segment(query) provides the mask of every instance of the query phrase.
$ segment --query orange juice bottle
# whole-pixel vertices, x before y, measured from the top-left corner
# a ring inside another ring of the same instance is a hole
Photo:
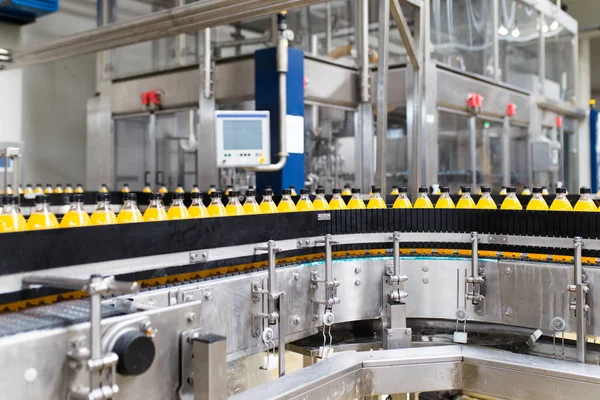
[[[81,184],[77,184],[75,189],[75,193],[84,193],[84,190],[82,185]]]
[[[109,191],[108,186],[104,183],[102,183],[99,189],[99,193],[108,193]]]
[[[350,196],[352,195],[351,188],[350,184],[345,184],[342,192],[342,196]]]
[[[168,189],[164,183],[160,183],[159,186],[158,192],[163,196],[168,193]]]
[[[226,191],[225,192],[225,196],[229,196],[230,194],[233,190],[233,186],[231,185],[227,185]]]
[[[98,193],[97,198],[97,205],[95,210],[90,217],[90,221],[91,225],[103,225],[116,224],[118,223],[117,218],[115,214],[112,210],[110,204],[110,197],[109,193]]]
[[[27,224],[25,219],[20,212],[18,205],[18,197],[9,196],[8,197],[0,215],[0,232],[11,232],[27,230]]]
[[[329,203],[328,208],[334,210],[344,210],[347,208],[346,204],[343,199],[341,193],[342,193],[341,189],[337,188],[334,188],[332,192],[333,194],[332,198]],[[323,200],[325,200],[324,195],[323,196]]]
[[[152,189],[149,184],[149,183],[146,182],[144,187],[143,188],[142,192],[145,193],[152,193]]]
[[[204,205],[202,196],[200,192],[192,192],[191,195],[192,202],[188,210],[190,218],[204,218],[209,217],[208,211],[206,206]]]
[[[54,191],[51,185],[52,184],[47,183],[45,188],[44,189],[44,194],[52,194]]]
[[[526,210],[532,210],[545,211],[549,209],[547,204],[543,197],[542,192],[542,187],[533,187],[533,195],[528,204],[527,205]]]
[[[367,209],[383,209],[387,208],[385,201],[382,197],[381,194],[381,189],[378,187],[372,187],[372,193],[370,197],[369,201],[367,205]]]
[[[168,219],[166,210],[162,202],[162,196],[158,193],[151,193],[149,197],[149,204],[143,216],[143,220],[146,222],[159,221],[164,221]]]
[[[273,193],[272,189],[268,188],[263,190],[263,196],[262,200],[260,204],[260,209],[262,214],[277,213],[278,209],[274,202],[272,198],[273,194]]]
[[[315,210],[315,209],[309,196],[309,190],[304,188],[300,190],[300,198],[296,206],[298,212],[299,211],[311,211]]]
[[[279,203],[277,208],[279,213],[284,212],[296,212],[297,210],[295,205],[291,197],[291,189],[283,189],[282,192],[282,198]]]
[[[228,216],[234,216],[245,215],[244,209],[239,199],[239,193],[235,191],[230,191],[230,193],[227,206],[225,207]]]
[[[532,195],[532,193],[529,187],[530,186],[524,186],[524,188],[522,192],[521,191],[521,195],[526,196]],[[507,191],[508,193],[508,190]]]
[[[592,199],[590,194],[591,192],[590,188],[582,187],[580,190],[580,197],[574,208],[574,211],[586,212],[590,212],[597,211],[597,207]]]
[[[407,188],[405,187],[400,187],[402,188],[398,188],[398,196],[395,201],[393,205],[393,208],[412,208],[412,204],[410,200],[407,195]]]
[[[482,187],[482,195],[479,200],[476,207],[478,209],[491,209],[496,210],[497,206],[495,202],[491,196],[491,188],[489,187],[484,187],[486,186]],[[503,189],[506,190],[506,188]]]
[[[121,188],[121,193],[130,193],[131,191],[129,186],[128,183],[124,183],[122,189]]]
[[[289,188],[291,192],[292,197],[293,196],[297,196],[297,191],[296,193],[295,187],[294,185],[290,185]]]
[[[60,228],[75,227],[86,226],[90,225],[90,219],[87,213],[83,207],[83,194],[72,194],[72,200],[69,211],[64,215],[60,223]]]
[[[550,210],[555,211],[573,211],[573,208],[566,196],[566,188],[562,187],[558,187],[556,190],[556,196],[550,207]]]
[[[183,185],[179,184],[176,188],[175,192],[178,193],[185,193],[185,189],[184,189]]]
[[[54,189],[54,193],[56,194],[60,194],[64,193],[64,189],[63,189],[61,184],[57,184],[55,188]]]
[[[393,185],[392,190],[391,189],[390,195],[399,195],[399,190],[398,186]]]
[[[499,195],[505,195],[503,196],[507,195],[507,190],[506,186],[502,186],[502,188],[500,192],[499,191]]]
[[[191,189],[191,193],[200,193],[200,190],[197,184],[193,184],[193,188]]]
[[[371,185],[371,186],[370,190],[369,195],[372,195],[373,194],[373,190],[376,186],[375,185]]]
[[[211,202],[208,207],[207,210],[210,217],[222,217],[227,215],[226,209],[222,202],[221,197],[221,192],[216,191],[211,194]]]
[[[455,208],[463,209],[467,209],[474,208],[477,206],[476,205],[470,194],[470,188],[468,187],[461,187],[461,197],[457,203]],[[483,195],[483,186],[481,189]]]
[[[243,206],[244,210],[247,215],[256,214],[260,214],[261,212],[260,206],[258,204],[256,200],[256,191],[253,189],[247,189],[246,192],[245,201]]]
[[[316,196],[313,202],[313,206],[315,210],[329,210],[330,206],[327,201],[325,197],[325,191],[322,187],[318,187],[316,190]]]
[[[516,196],[516,188],[512,187],[508,187],[507,190],[507,194],[500,207],[503,210],[522,210],[523,208],[520,202]]]
[[[447,187],[441,187],[440,190],[441,194],[436,203],[435,208],[441,209],[454,208],[455,208],[455,205],[449,194],[449,188]]]
[[[347,205],[347,209],[366,209],[366,206],[361,196],[360,189],[358,188],[351,188],[352,196]]]
[[[172,203],[167,213],[168,220],[174,220],[189,219],[190,217],[188,210],[184,204],[184,194],[180,193],[173,193]]]
[[[428,196],[428,191],[427,187],[420,187],[418,190],[419,194],[418,198],[414,201],[413,208],[433,208],[433,205],[431,201]]]
[[[74,190],[71,184],[66,184],[66,186],[64,192],[66,194],[73,194],[74,192]]]
[[[14,190],[12,188],[11,184],[7,184],[6,191],[5,195],[14,195]]]
[[[34,190],[31,184],[27,184],[25,189],[24,194],[33,194],[34,192]]]
[[[35,210],[30,216],[27,222],[28,229],[32,230],[51,229],[58,228],[59,224],[57,219],[54,214],[50,211],[49,206],[49,199],[47,195],[37,195],[36,198],[36,203]]]
[[[216,189],[215,185],[211,184],[209,189],[207,193],[210,195],[214,192],[216,191]]]
[[[132,223],[143,222],[143,217],[137,205],[137,198],[135,193],[125,193],[123,197],[124,199],[124,204],[117,217],[118,223]]]
[[[44,190],[41,184],[39,183],[37,183],[34,192],[36,194],[43,194],[44,192]]]
[[[549,192],[547,187],[546,186],[542,186],[542,195],[545,196],[549,195]]]

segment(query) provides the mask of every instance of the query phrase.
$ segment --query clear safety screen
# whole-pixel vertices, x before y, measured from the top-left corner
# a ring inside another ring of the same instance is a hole
[[[258,150],[262,149],[262,120],[223,120],[223,146],[224,150]]]

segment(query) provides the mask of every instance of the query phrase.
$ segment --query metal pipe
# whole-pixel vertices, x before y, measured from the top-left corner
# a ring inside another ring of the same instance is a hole
[[[275,241],[269,240],[267,244],[268,250],[268,290],[270,294],[274,294],[277,291],[275,275],[276,264],[275,259]]]
[[[585,292],[585,285],[583,285],[582,256],[582,250],[583,242],[581,237],[576,237],[574,240],[574,273],[576,317],[577,355],[577,361],[580,363],[585,363],[586,357],[586,342],[587,338],[586,331],[586,315]]]
[[[101,337],[101,297],[100,293],[90,294],[90,339],[89,337],[90,345],[90,355],[92,360],[96,360],[102,358]],[[94,276],[91,281],[91,286],[102,281],[102,277],[98,276]]]
[[[368,29],[369,21],[369,8],[367,0],[359,0],[359,27],[360,31],[358,36],[360,48],[359,54],[360,58],[359,64],[360,70],[360,84],[361,102],[365,103],[370,102],[370,89],[369,80],[370,76],[369,69],[369,33]]]
[[[411,64],[414,70],[416,71],[420,69],[420,63],[417,48],[414,42],[407,22],[398,0],[391,0],[391,13],[403,42],[405,48]]]
[[[492,41],[493,49],[493,66],[494,70],[493,77],[496,80],[500,80],[500,73],[499,66],[500,62],[499,57],[499,32],[498,34],[499,23],[498,0],[492,0],[492,27],[493,43]]]
[[[469,149],[470,157],[471,179],[471,187],[472,193],[477,193],[477,157],[476,153],[477,149],[476,144],[476,116],[471,116],[468,121],[469,131]]]
[[[212,66],[212,60],[211,37],[211,32],[210,28],[205,28],[204,31],[204,72],[203,70],[204,78],[204,95],[207,99],[211,98],[213,93],[212,88],[211,76]]]
[[[325,242],[324,240],[325,246],[325,280],[327,284],[332,281],[332,254],[331,241],[332,237],[330,234],[326,234],[328,235],[325,235]]]
[[[278,308],[279,315],[278,326],[279,348],[279,365],[278,365],[280,377],[285,375],[286,368],[285,367],[285,360],[286,328],[287,315],[285,312],[285,307],[283,307],[283,300],[285,295],[282,291],[279,296],[278,303],[279,301],[279,310]]]
[[[502,148],[502,184],[506,187],[510,186],[510,167],[511,163],[510,150],[510,136],[511,132],[510,127],[510,117],[505,116],[503,122]]]
[[[394,276],[396,277],[400,277],[400,267],[399,252],[400,232],[393,232],[393,262]]]
[[[478,254],[478,242],[479,238],[477,232],[471,232],[472,253],[471,260],[471,273],[474,282],[479,282],[479,277]],[[478,293],[480,289],[474,289],[480,285],[476,284],[473,289]]]
[[[379,31],[378,46],[379,52],[377,83],[377,118],[376,133],[377,141],[375,182],[381,189],[382,193],[387,193],[386,186],[386,156],[387,150],[386,146],[387,138],[388,94],[387,85],[388,81],[389,37],[390,0],[380,0],[379,5]]]
[[[175,36],[179,34],[231,23],[237,21],[259,17],[276,13],[284,9],[289,9],[326,2],[325,0],[206,0],[148,14],[131,20],[115,23],[71,35],[49,42],[17,47],[11,51],[13,63],[6,64],[6,68],[20,67],[52,61],[148,41]]]
[[[330,53],[332,49],[332,26],[331,22],[332,18],[331,1],[326,4],[326,54]]]

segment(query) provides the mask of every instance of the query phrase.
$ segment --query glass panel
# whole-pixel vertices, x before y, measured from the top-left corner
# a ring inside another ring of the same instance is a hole
[[[115,180],[116,188],[121,188],[126,182],[133,191],[142,191],[145,181],[145,172],[146,158],[145,151],[147,144],[147,134],[149,118],[146,116],[142,117],[135,117],[115,120]]]
[[[510,185],[517,187],[519,193],[527,183],[528,165],[528,142],[527,137],[529,128],[517,126],[511,126],[511,141],[510,145],[511,163],[510,168],[511,174]]]
[[[469,147],[468,116],[447,113],[439,111],[438,115],[439,121],[438,141],[439,155],[439,174],[438,183],[442,186],[449,186],[452,193],[456,193],[461,185],[470,184],[471,179]]]
[[[545,91],[546,96],[553,99],[567,101],[575,101],[574,65],[572,61],[575,42],[575,36],[569,32],[561,25],[556,21],[546,17],[542,27],[545,39],[546,72]]]
[[[391,191],[392,186],[408,187],[408,144],[406,118],[406,107],[398,107],[388,112],[388,127],[386,147],[387,179],[387,184],[388,192]]]
[[[476,127],[477,131],[477,148],[478,184],[481,185],[489,186],[495,189],[501,187],[502,181],[502,145],[501,140],[503,132],[503,124],[495,121],[489,121],[478,119]]]
[[[499,26],[498,32],[499,42],[499,63],[501,80],[510,84],[529,91],[534,91],[538,84],[539,62],[540,22],[540,16],[537,11],[514,0],[499,0],[498,4]]]
[[[454,68],[490,77],[493,77],[493,65],[492,34],[493,26],[491,0],[467,0],[463,1],[443,0],[432,0],[431,7],[431,40],[434,48],[433,57],[437,60]]]

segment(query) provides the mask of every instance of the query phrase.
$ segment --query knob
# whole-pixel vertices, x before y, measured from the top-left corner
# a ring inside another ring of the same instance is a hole
[[[142,374],[150,368],[153,362],[155,355],[155,344],[151,338],[138,331],[131,330],[123,333],[117,340],[112,351],[118,355],[119,359],[117,366],[117,372],[122,375],[133,376]]]

